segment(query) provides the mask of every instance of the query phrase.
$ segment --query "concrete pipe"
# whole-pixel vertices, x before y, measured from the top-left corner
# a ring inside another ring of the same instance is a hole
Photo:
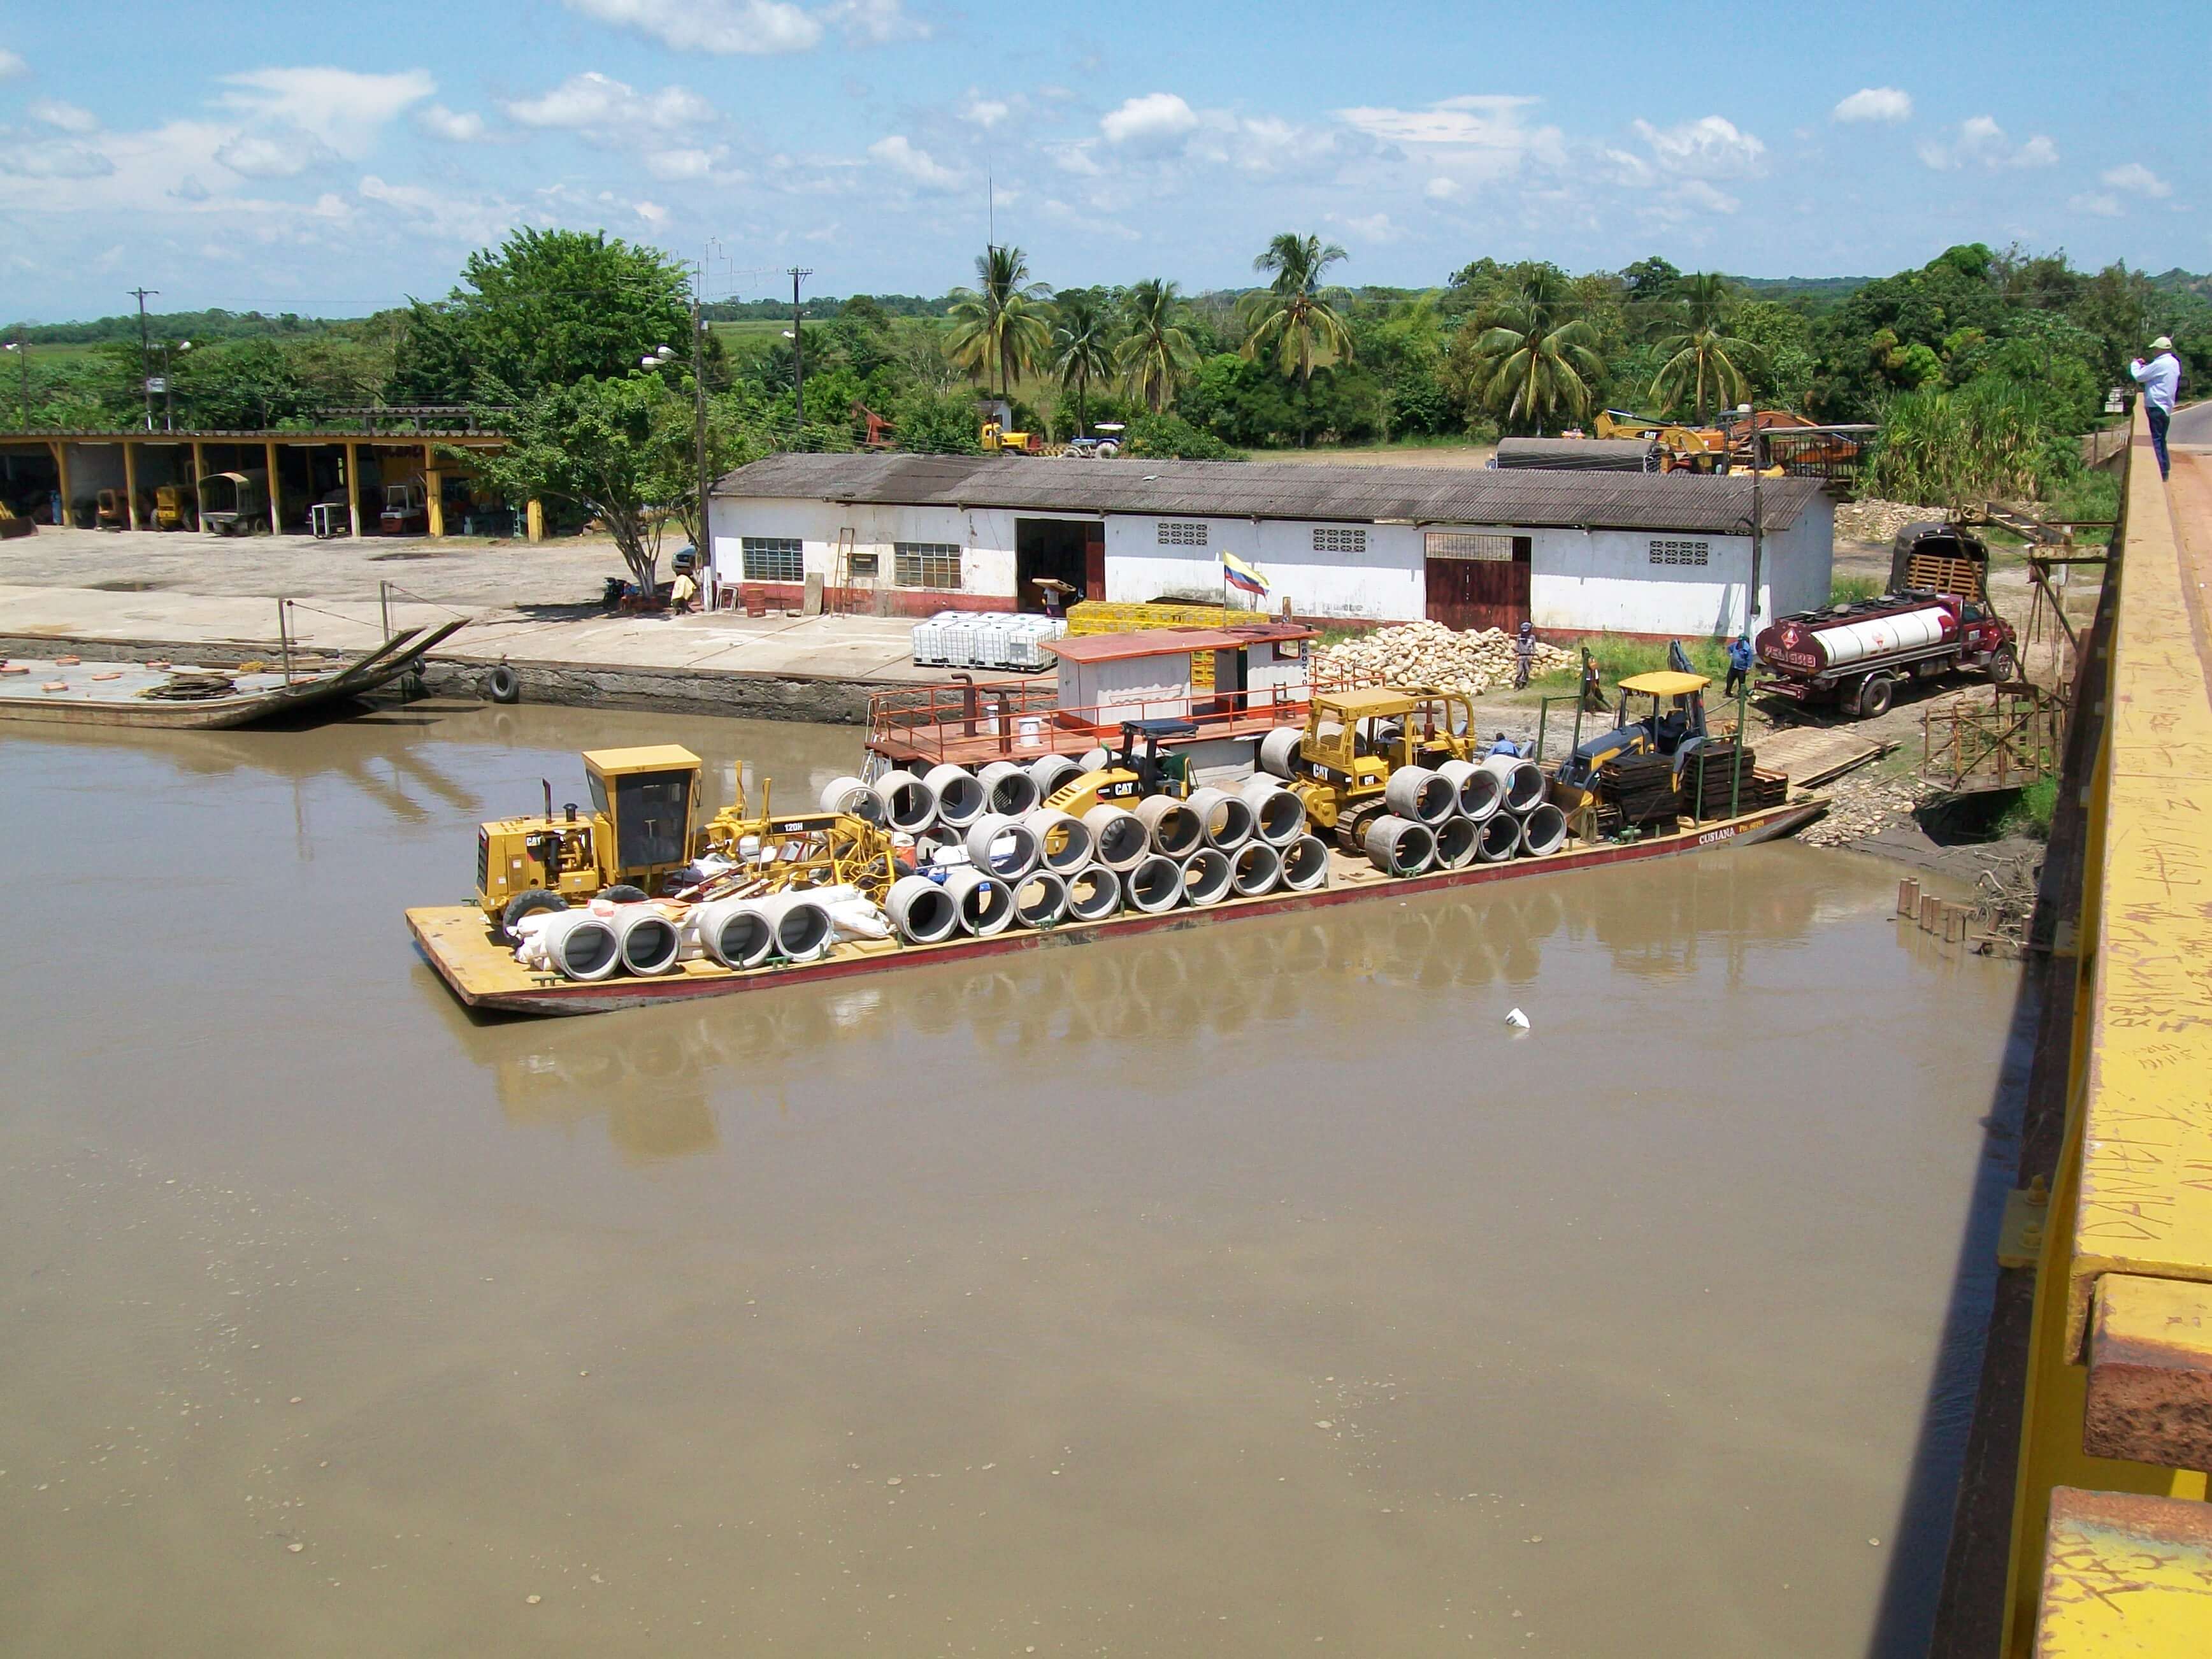
[[[1184,896],[1192,906],[1205,907],[1222,902],[1231,892],[1233,872],[1228,854],[1209,846],[1198,850],[1183,861],[1182,870]]]
[[[936,798],[938,821],[951,829],[963,831],[984,813],[988,807],[988,794],[980,779],[959,766],[945,763],[932,769],[921,780]]]
[[[1028,770],[1037,788],[1040,803],[1048,799],[1056,790],[1081,774],[1084,769],[1070,757],[1055,754],[1043,756],[1030,763]]]
[[[1121,908],[1122,897],[1120,878],[1112,870],[1094,863],[1066,877],[1069,918],[1082,921],[1099,921],[1115,914]]]
[[[776,953],[793,963],[812,961],[826,954],[834,942],[835,922],[828,906],[811,896],[800,893],[787,893],[771,896],[761,902],[769,910],[775,929]]]
[[[1041,849],[1037,836],[1016,817],[994,812],[981,817],[968,829],[963,842],[972,866],[1004,881],[1011,882],[1028,875],[1040,861]]]
[[[1172,908],[1182,896],[1182,868],[1177,861],[1161,854],[1148,854],[1120,876],[1125,907],[1148,914],[1157,914]]]
[[[1143,820],[1122,807],[1103,804],[1087,810],[1080,821],[1091,836],[1095,860],[1118,873],[1133,868],[1150,850],[1150,830]]]
[[[759,900],[751,897],[715,900],[695,908],[690,919],[704,950],[715,961],[732,969],[748,969],[763,964],[775,945],[773,921]]]
[[[1478,823],[1497,812],[1504,795],[1502,779],[1475,763],[1455,760],[1443,763],[1437,769],[1455,791],[1455,812]]]
[[[1255,836],[1279,849],[1305,832],[1304,805],[1295,793],[1285,788],[1272,776],[1261,773],[1244,781],[1238,793],[1253,814]]]
[[[1544,802],[1533,808],[1521,821],[1519,842],[1521,853],[1529,856],[1543,856],[1559,851],[1567,839],[1567,822],[1564,811],[1553,804]]]
[[[991,762],[982,768],[977,776],[986,792],[990,811],[1019,818],[1036,808],[1042,799],[1036,780],[1021,763],[1002,760]]]
[[[653,976],[671,971],[678,966],[683,945],[679,927],[653,904],[632,902],[617,905],[609,922],[614,932],[623,969],[638,976]]]
[[[947,872],[944,890],[957,905],[963,930],[977,937],[990,937],[1006,929],[1014,918],[1012,893],[1006,883],[967,866],[957,866]]]
[[[1206,844],[1218,850],[1231,851],[1252,838],[1255,820],[1252,810],[1240,796],[1216,787],[1207,787],[1194,790],[1184,803],[1199,817]]]
[[[1304,734],[1303,728],[1285,726],[1271,729],[1261,739],[1259,749],[1259,763],[1263,773],[1282,780],[1293,779],[1297,775],[1296,766]]]
[[[1069,885],[1061,877],[1048,870],[1037,869],[1012,885],[1016,924],[1027,928],[1053,927],[1067,916],[1070,902]]]
[[[1255,839],[1236,850],[1231,860],[1231,884],[1237,896],[1255,896],[1272,891],[1281,879],[1282,855],[1268,842]]]
[[[1457,811],[1458,789],[1438,772],[1421,766],[1401,767],[1390,774],[1386,785],[1385,799],[1393,815],[1427,826],[1434,826]]]
[[[1204,824],[1199,815],[1183,802],[1169,796],[1153,796],[1140,800],[1134,813],[1146,828],[1152,849],[1179,863],[1199,849],[1204,839]]]
[[[1527,812],[1545,798],[1547,782],[1541,769],[1534,761],[1506,756],[1489,756],[1480,763],[1484,770],[1496,775],[1502,787],[1504,808],[1517,816]]]
[[[1054,809],[1040,807],[1023,817],[1022,824],[1037,841],[1042,865],[1063,877],[1071,875],[1091,861],[1093,855],[1093,836],[1084,821]]]
[[[881,827],[888,821],[884,802],[872,786],[855,776],[838,776],[823,787],[820,797],[821,809],[825,811],[841,813],[860,818],[872,825]]]
[[[1464,867],[1474,860],[1480,838],[1480,826],[1463,816],[1455,815],[1435,828],[1435,863],[1437,868],[1454,870]]]
[[[1480,824],[1476,856],[1479,861],[1486,863],[1503,861],[1513,858],[1519,848],[1521,831],[1520,821],[1510,813],[1498,811]]]
[[[1111,751],[1102,744],[1086,750],[1078,759],[1077,763],[1080,771],[1088,772],[1105,769],[1112,763],[1114,757]]]
[[[892,884],[885,898],[885,909],[899,936],[911,945],[934,944],[950,938],[960,929],[959,905],[941,884],[919,875],[902,878]]]
[[[600,917],[584,908],[555,913],[540,927],[536,936],[549,963],[568,979],[587,982],[606,980],[622,965],[617,934],[610,919]]]
[[[1281,885],[1294,891],[1317,891],[1328,885],[1330,872],[1330,858],[1327,844],[1317,836],[1303,835],[1281,850]]]
[[[1427,825],[1411,819],[1385,813],[1369,827],[1363,845],[1374,866],[1386,875],[1401,877],[1414,875],[1428,866],[1435,854],[1435,836]]]
[[[922,779],[906,770],[893,769],[878,777],[872,787],[883,808],[884,822],[894,830],[916,836],[933,823],[938,811],[935,793]]]

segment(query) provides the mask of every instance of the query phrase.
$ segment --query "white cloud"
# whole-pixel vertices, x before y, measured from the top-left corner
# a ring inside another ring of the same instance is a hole
[[[1424,194],[1431,200],[1449,201],[1456,199],[1462,192],[1462,188],[1457,181],[1449,177],[1438,176],[1429,179],[1424,188]]]
[[[222,76],[230,88],[216,100],[223,107],[241,112],[275,129],[293,129],[307,133],[339,155],[356,159],[368,151],[380,131],[411,105],[430,96],[436,89],[434,79],[425,70],[415,69],[391,74],[365,74],[330,67],[270,68]]]
[[[1161,146],[1186,136],[1199,126],[1199,118],[1184,99],[1171,93],[1154,93],[1130,98],[1101,119],[1100,129],[1106,139],[1117,145]]]
[[[1042,206],[1048,216],[1074,229],[1095,235],[1105,236],[1121,240],[1138,241],[1142,240],[1141,234],[1112,219],[1084,215],[1080,210],[1057,198],[1047,198]]]
[[[451,195],[424,186],[388,183],[374,174],[362,177],[357,189],[360,198],[389,209],[417,228],[452,243],[483,245],[496,241],[523,216],[513,204],[500,200]]]
[[[1415,153],[1422,167],[1435,169],[1425,191],[1433,199],[1450,199],[1475,185],[1499,181],[1517,174],[1531,161],[1554,167],[1565,164],[1568,147],[1557,126],[1528,125],[1528,114],[1540,101],[1533,97],[1507,94],[1465,94],[1413,110],[1383,106],[1358,106],[1334,111],[1337,121],[1374,144]]]
[[[926,151],[914,145],[904,135],[893,134],[867,146],[870,156],[914,184],[934,190],[949,190],[963,184],[964,174],[939,164]]]
[[[313,167],[338,160],[337,153],[310,135],[294,128],[270,131],[234,135],[216,149],[213,158],[231,171],[245,177],[262,179],[294,177]]]
[[[433,103],[418,111],[415,118],[416,127],[428,135],[450,143],[464,143],[479,141],[485,136],[486,124],[483,116],[476,112],[458,112],[440,103]]]
[[[1048,144],[1043,148],[1059,168],[1081,177],[1092,178],[1103,177],[1105,171],[1092,154],[1096,141],[1087,139],[1057,144]]]
[[[822,23],[799,7],[780,0],[565,0],[571,9],[607,23],[638,32],[678,51],[699,51],[716,55],[773,55],[808,50],[818,44],[823,32]]]
[[[1914,112],[1911,95],[1896,88],[1863,88],[1839,101],[1832,110],[1832,119],[1843,123],[1874,123],[1899,124],[1909,120]]]
[[[1950,143],[1933,139],[1918,146],[1918,155],[1925,166],[1942,172],[1972,164],[1989,169],[2044,167],[2055,165],[2059,158],[2054,142],[2045,135],[2035,135],[2015,145],[1993,117],[1980,114],[1960,122]]]
[[[727,151],[719,145],[711,149],[700,148],[678,148],[649,153],[645,158],[647,170],[656,179],[671,181],[708,178]]]
[[[657,229],[666,223],[670,216],[668,209],[646,199],[634,204],[633,210],[640,218]]]
[[[2076,194],[2069,199],[2068,205],[2073,211],[2106,217],[2123,217],[2124,209],[2117,196],[2107,192]]]
[[[516,122],[532,128],[568,130],[610,137],[641,128],[671,131],[706,123],[714,116],[713,107],[703,99],[679,86],[672,85],[642,95],[628,84],[593,70],[577,75],[536,98],[507,101],[501,107]]]
[[[1633,129],[1651,149],[1656,165],[1666,172],[1695,179],[1753,177],[1761,171],[1766,147],[1761,140],[1717,115],[1711,115],[1662,130],[1641,118],[1633,123]]]
[[[2131,162],[2106,170],[2100,176],[2101,182],[2111,189],[2154,199],[2165,198],[2172,194],[2172,186],[2142,163]]]
[[[822,13],[823,17],[838,27],[850,42],[858,45],[885,45],[902,40],[927,38],[931,31],[927,25],[905,15],[901,0],[838,0]]]
[[[9,50],[0,48],[0,80],[11,79],[28,73],[28,65],[20,55]]]
[[[57,100],[39,99],[28,105],[26,112],[33,120],[59,131],[76,135],[90,134],[99,130],[100,123],[93,112]]]
[[[1348,230],[1371,241],[1388,242],[1397,240],[1403,233],[1385,211],[1357,217],[1347,217],[1332,214],[1328,216],[1331,222],[1342,225]]]
[[[87,179],[111,176],[116,170],[112,160],[94,147],[63,140],[41,140],[0,147],[0,173],[35,179]]]
[[[967,94],[965,102],[960,112],[960,118],[988,131],[994,128],[1011,113],[1011,106],[1005,100],[982,97],[976,89],[971,88]]]
[[[1732,214],[1739,210],[1741,203],[1739,199],[1724,192],[1701,179],[1690,179],[1682,181],[1668,192],[1670,198],[1692,208],[1715,213]]]

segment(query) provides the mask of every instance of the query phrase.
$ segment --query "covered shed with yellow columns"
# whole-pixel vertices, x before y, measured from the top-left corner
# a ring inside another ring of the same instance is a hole
[[[201,481],[218,474],[241,475],[257,504],[257,529],[268,533],[360,537],[387,532],[444,537],[453,534],[544,538],[544,515],[538,501],[506,501],[478,476],[469,459],[505,449],[505,435],[479,429],[424,429],[399,434],[373,430],[122,430],[0,431],[0,496],[17,515],[39,522],[93,526],[105,491],[126,510],[115,516],[134,531],[173,530],[196,527]]]

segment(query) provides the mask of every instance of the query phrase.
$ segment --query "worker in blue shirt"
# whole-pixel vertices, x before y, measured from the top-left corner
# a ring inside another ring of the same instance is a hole
[[[1723,696],[1735,696],[1747,677],[1753,661],[1753,653],[1747,635],[1741,634],[1727,647],[1728,672]]]
[[[1497,735],[1493,742],[1486,753],[1489,756],[1503,756],[1516,758],[1523,757],[1523,746],[1510,739],[1501,730]]]
[[[2167,429],[2177,399],[2181,369],[2169,337],[2162,335],[2150,342],[2151,358],[2147,362],[2139,358],[2130,362],[2130,374],[2142,386],[2145,410],[2162,480],[2168,476]]]

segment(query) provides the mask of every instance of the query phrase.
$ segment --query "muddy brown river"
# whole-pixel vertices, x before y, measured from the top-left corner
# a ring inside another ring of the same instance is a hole
[[[0,971],[0,1650],[19,1654],[594,1653],[1863,1655],[1933,1581],[1933,1563],[1891,1580],[2018,978],[1893,923],[1894,872],[1869,860],[1787,844],[1137,939],[580,1020],[479,1022],[459,1009],[409,945],[402,907],[466,897],[477,819],[581,795],[579,748],[676,739],[707,756],[713,796],[738,759],[792,804],[858,758],[854,730],[432,704],[310,732],[126,736],[14,728],[0,737],[10,939]]]

